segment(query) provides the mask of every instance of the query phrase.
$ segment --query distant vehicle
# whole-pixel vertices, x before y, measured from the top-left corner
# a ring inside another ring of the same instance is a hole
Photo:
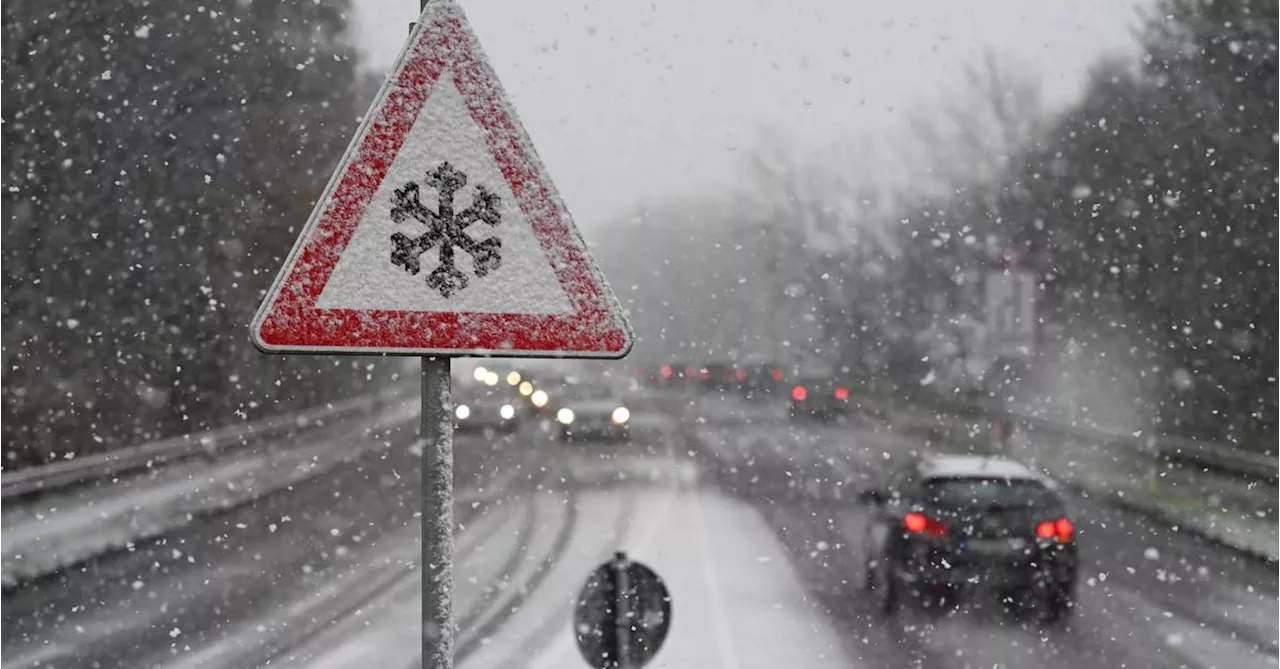
[[[736,389],[739,384],[745,379],[745,372],[742,379],[738,378],[739,369],[731,362],[717,361],[704,364],[698,370],[698,388],[704,391],[715,392],[725,392]]]
[[[993,591],[1014,603],[1035,603],[1044,621],[1055,622],[1067,616],[1073,605],[1079,557],[1073,525],[1054,483],[1014,460],[992,456],[942,455],[914,460],[893,472],[885,487],[865,491],[860,497],[874,506],[865,541],[865,586],[880,613],[893,614],[905,601],[936,609],[949,602],[958,601],[974,590]]]
[[[741,381],[738,387],[739,391],[748,399],[764,399],[772,396],[780,390],[784,385],[786,375],[782,366],[771,362],[756,362],[741,367],[738,371]]]
[[[578,382],[563,386],[560,396],[556,398],[556,420],[559,425],[559,436],[561,441],[568,442],[580,439],[630,441],[630,411],[614,388],[607,384],[599,382]]]
[[[814,376],[801,377],[793,382],[789,392],[789,417],[793,420],[840,420],[846,418],[850,412],[851,389],[848,385],[831,376]]]
[[[690,382],[696,381],[699,377],[701,368],[693,363],[681,361],[672,361],[658,366],[655,382],[658,387],[683,388],[688,386]]]
[[[492,431],[510,434],[517,431],[520,426],[520,412],[517,407],[517,400],[511,396],[509,389],[476,385],[462,387],[455,397],[454,415],[456,432]]]
[[[528,379],[530,385],[522,390],[517,386],[517,391],[522,397],[521,403],[530,414],[545,416],[553,414],[558,402],[564,397],[565,389],[579,382],[578,378],[572,375],[560,373],[544,373]]]

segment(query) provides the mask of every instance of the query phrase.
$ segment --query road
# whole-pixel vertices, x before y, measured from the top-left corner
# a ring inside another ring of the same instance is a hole
[[[874,616],[860,594],[861,536],[866,515],[849,494],[922,445],[866,418],[839,427],[787,424],[776,411],[720,399],[658,402],[636,415],[635,442],[631,446],[556,445],[536,424],[501,440],[460,434],[456,446],[458,543],[455,600],[460,667],[579,667],[568,629],[568,608],[587,571],[620,547],[657,568],[673,589],[674,632],[653,666],[768,667],[1275,667],[1278,580],[1274,570],[1210,543],[1162,528],[1124,511],[1077,497],[1069,498],[1084,553],[1079,609],[1063,629],[1042,629],[988,609],[964,609],[937,620],[911,616],[887,622]],[[175,531],[4,593],[3,667],[97,667],[416,666],[418,655],[417,552],[420,471],[412,433],[396,433],[380,448],[360,452],[336,467],[247,505],[198,519]]]

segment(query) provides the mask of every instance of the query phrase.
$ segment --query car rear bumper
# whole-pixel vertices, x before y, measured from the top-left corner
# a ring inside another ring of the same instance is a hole
[[[790,405],[789,416],[794,419],[824,419],[828,420],[845,417],[849,414],[849,407],[847,403],[814,405],[794,403]]]
[[[934,585],[958,588],[973,588],[1005,590],[1070,589],[1074,587],[1078,564],[1073,553],[1049,550],[1014,556],[986,556],[964,555],[949,551],[932,551],[927,559],[909,559],[902,562],[896,574],[903,583],[930,586]]]

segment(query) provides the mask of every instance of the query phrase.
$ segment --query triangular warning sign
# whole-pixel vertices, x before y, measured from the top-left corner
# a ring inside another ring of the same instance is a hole
[[[256,316],[251,329],[255,345],[267,352],[443,355],[623,357],[633,340],[620,306],[592,259],[459,7],[450,0],[434,0],[427,5],[408,42]]]

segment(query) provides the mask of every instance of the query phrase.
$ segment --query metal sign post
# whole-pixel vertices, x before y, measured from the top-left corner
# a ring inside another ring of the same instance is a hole
[[[628,577],[628,570],[629,564],[625,554],[619,551],[611,565],[615,582],[614,586],[615,626],[615,640],[614,657],[618,663],[619,669],[632,669],[630,644],[631,624],[630,614],[627,598],[631,589]]]
[[[454,656],[454,634],[452,617],[453,503],[453,432],[450,359],[442,357],[423,357],[421,394],[422,478],[423,507],[421,520],[422,538],[422,666],[426,669],[452,669]]]

